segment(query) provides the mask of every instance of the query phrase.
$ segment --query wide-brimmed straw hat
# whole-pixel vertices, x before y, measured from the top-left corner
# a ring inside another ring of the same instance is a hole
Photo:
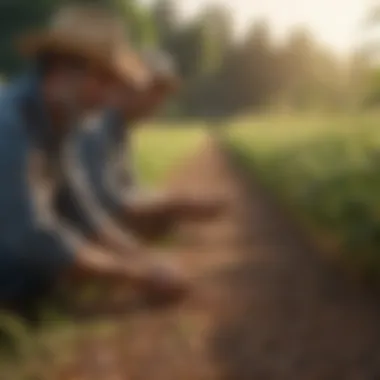
[[[177,91],[180,85],[180,79],[178,75],[175,63],[171,56],[167,53],[161,50],[146,50],[141,52],[141,56],[144,63],[151,75],[152,79],[152,83],[157,86],[158,85],[163,91],[163,92],[171,94]]]
[[[17,44],[21,54],[29,58],[36,58],[40,53],[50,52],[80,56],[107,70],[129,85],[133,85],[139,88],[147,86],[151,79],[150,73],[146,66],[141,59],[133,50],[126,38],[126,32],[123,22],[115,15],[100,8],[91,6],[67,6],[58,11],[52,18],[48,27],[43,30],[29,32],[18,39]]]

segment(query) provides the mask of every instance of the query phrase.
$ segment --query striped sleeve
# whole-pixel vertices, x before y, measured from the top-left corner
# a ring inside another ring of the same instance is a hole
[[[83,214],[83,218],[88,225],[89,229],[97,236],[102,236],[105,231],[108,235],[112,230],[112,238],[127,248],[133,246],[137,240],[131,233],[122,229],[117,225],[108,211],[102,206],[93,190],[92,184],[89,178],[89,174],[81,158],[81,144],[77,134],[73,133],[68,139],[63,150],[62,162],[63,166],[63,172],[64,178],[68,185],[72,193],[73,201]]]

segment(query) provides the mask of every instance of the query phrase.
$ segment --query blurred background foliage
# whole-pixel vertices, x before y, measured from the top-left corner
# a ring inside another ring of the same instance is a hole
[[[348,56],[343,57],[325,46],[304,26],[295,27],[279,42],[274,36],[274,28],[265,19],[254,21],[244,35],[237,37],[235,32],[232,11],[223,5],[205,5],[197,15],[184,22],[174,0],[156,0],[149,7],[136,0],[76,0],[80,2],[99,4],[116,11],[123,17],[131,39],[137,47],[160,47],[172,54],[184,80],[182,91],[174,106],[168,107],[169,115],[192,117],[227,116],[266,110],[301,110],[340,111],[355,108],[376,106],[379,101],[379,70],[373,66],[364,45]],[[0,3],[0,71],[5,75],[12,75],[22,67],[23,62],[13,49],[12,42],[17,35],[32,28],[42,26],[51,12],[62,4],[76,2],[72,0],[7,0]],[[374,28],[379,20],[376,16],[378,11],[375,7],[363,23],[366,29]],[[377,49],[372,46],[372,54]]]

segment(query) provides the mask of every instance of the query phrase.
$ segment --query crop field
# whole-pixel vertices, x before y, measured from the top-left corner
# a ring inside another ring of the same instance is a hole
[[[256,179],[269,188],[286,206],[293,213],[317,235],[317,239],[340,259],[368,279],[378,278],[380,267],[380,135],[377,115],[350,115],[346,116],[281,117],[277,116],[265,117],[243,121],[230,125],[228,136],[243,165],[252,171]]]

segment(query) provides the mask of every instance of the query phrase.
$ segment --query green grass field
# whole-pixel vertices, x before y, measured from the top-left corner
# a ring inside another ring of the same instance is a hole
[[[262,182],[271,189],[302,222],[309,226],[313,233],[317,232],[318,239],[328,242],[328,249],[337,253],[342,262],[354,268],[367,279],[379,279],[380,265],[380,135],[377,116],[350,115],[350,116],[303,117],[275,116],[237,122],[229,127],[229,138],[243,163],[249,167]]]

